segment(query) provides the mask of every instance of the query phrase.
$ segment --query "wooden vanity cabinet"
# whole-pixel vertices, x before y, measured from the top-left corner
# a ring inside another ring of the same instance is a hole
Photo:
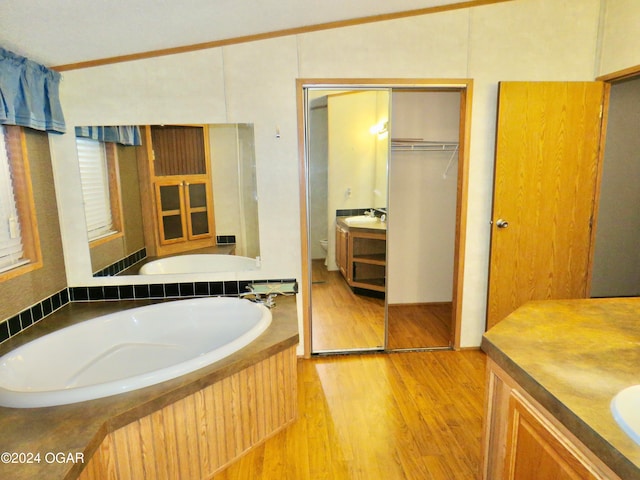
[[[346,280],[350,287],[383,292],[385,291],[386,268],[386,232],[362,228],[346,228],[337,221],[336,226],[336,241],[335,252],[338,269]]]
[[[383,292],[385,291],[386,266],[386,233],[373,233],[363,230],[354,229],[349,231],[348,244],[348,264],[349,268],[348,277],[349,284],[353,287]]]
[[[617,480],[621,479],[614,473],[573,434],[542,406],[529,395],[505,372],[493,360],[487,359],[487,396],[485,408],[485,417],[483,475],[483,480],[532,480],[601,479]]]
[[[336,225],[336,240],[335,244],[336,254],[336,263],[339,270],[345,279],[349,280],[348,277],[348,233],[350,233],[339,225]]]

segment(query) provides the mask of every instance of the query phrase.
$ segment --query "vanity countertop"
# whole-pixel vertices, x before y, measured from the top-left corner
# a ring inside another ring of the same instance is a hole
[[[610,410],[611,399],[622,389],[640,383],[640,298],[619,298],[528,302],[486,333],[482,340],[482,349],[501,367],[618,475],[626,480],[640,478],[640,447],[625,434],[615,421]]]
[[[75,479],[108,433],[239,371],[278,352],[296,345],[299,340],[295,297],[278,297],[273,312],[273,320],[269,329],[249,345],[233,355],[187,375],[155,385],[124,394],[78,403],[53,407],[22,409],[0,407],[0,453],[3,457],[0,462],[0,478],[16,480],[49,479]],[[149,304],[153,301],[118,301],[111,302],[71,303],[53,314],[0,345],[0,356],[25,343],[48,333],[84,320],[115,311]],[[15,463],[8,462],[5,452],[14,453]],[[69,459],[84,459],[84,463],[75,463]],[[39,462],[34,460],[39,452]]]
[[[353,230],[386,235],[387,224],[379,219],[379,217],[366,218],[363,216],[338,216],[336,219],[336,223],[345,230],[353,231]],[[354,219],[358,220],[359,219],[362,221],[357,221],[349,224],[348,219]]]

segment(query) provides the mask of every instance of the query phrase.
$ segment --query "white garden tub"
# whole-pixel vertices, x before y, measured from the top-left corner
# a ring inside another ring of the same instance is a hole
[[[147,263],[140,268],[139,274],[171,274],[194,273],[214,273],[236,271],[246,271],[257,270],[260,266],[260,259],[241,256],[220,254],[184,254],[159,259]]]
[[[244,299],[218,297],[166,302],[122,311],[91,319],[46,335],[14,350],[0,358],[0,406],[21,408],[40,407],[67,404],[114,395],[138,389],[184,375],[228,356],[250,343],[269,327],[271,320],[271,313],[268,308]]]

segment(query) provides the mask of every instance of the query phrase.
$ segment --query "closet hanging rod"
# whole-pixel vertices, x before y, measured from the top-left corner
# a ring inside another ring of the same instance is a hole
[[[391,138],[391,146],[392,150],[405,151],[454,151],[458,149],[458,142],[432,141],[428,141],[421,139],[404,139],[406,138],[398,139]]]

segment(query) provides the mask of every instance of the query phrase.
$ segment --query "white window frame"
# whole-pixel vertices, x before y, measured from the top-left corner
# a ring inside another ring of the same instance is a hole
[[[24,128],[11,125],[0,125],[0,282],[28,273],[43,266],[37,223],[35,205],[28,158],[26,133]]]

